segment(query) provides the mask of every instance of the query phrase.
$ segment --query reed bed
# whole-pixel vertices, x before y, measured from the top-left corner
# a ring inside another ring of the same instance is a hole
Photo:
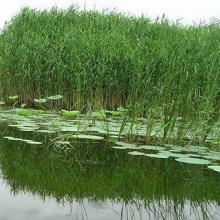
[[[218,21],[210,23],[191,26],[184,26],[171,22],[164,18],[153,21],[145,17],[129,17],[114,12],[80,11],[73,7],[66,10],[60,10],[56,9],[41,11],[25,8],[10,21],[3,29],[0,36],[0,96],[19,95],[20,101],[28,103],[35,98],[59,94],[63,95],[64,100],[55,102],[56,106],[68,109],[89,110],[106,109],[113,110],[120,106],[131,109],[133,115],[148,117],[149,130],[154,120],[163,119],[164,136],[178,124],[177,128],[179,137],[193,125],[201,128],[206,134],[218,119],[220,104],[220,26]]]

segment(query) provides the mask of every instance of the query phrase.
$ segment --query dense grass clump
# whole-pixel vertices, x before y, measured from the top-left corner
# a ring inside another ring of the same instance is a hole
[[[184,27],[170,22],[165,19],[161,19],[153,22],[144,17],[128,17],[112,12],[105,14],[92,11],[79,11],[74,8],[63,10],[38,11],[25,8],[4,27],[0,37],[0,91],[2,97],[18,94],[22,102],[27,102],[31,99],[60,94],[65,97],[59,105],[68,109],[114,109],[120,106],[132,108],[133,112],[151,119],[157,117],[163,118],[165,135],[180,119],[179,128],[185,128],[186,123],[191,124],[197,122],[207,130],[218,119],[220,103],[220,27],[219,22],[202,25]]]

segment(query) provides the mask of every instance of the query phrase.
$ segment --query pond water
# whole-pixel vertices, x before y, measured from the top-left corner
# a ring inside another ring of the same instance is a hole
[[[20,220],[39,219],[43,220],[70,219],[92,219],[97,220],[105,219],[109,220],[158,219],[220,219],[220,173],[207,168],[207,164],[189,164],[176,161],[175,157],[163,158],[156,158],[133,154],[127,154],[136,148],[136,146],[122,144],[118,142],[118,147],[112,148],[116,144],[102,139],[84,137],[79,140],[57,140],[57,134],[37,131],[36,121],[32,118],[25,121],[19,115],[10,116],[10,120],[4,120],[6,116],[1,115],[0,132],[0,165],[1,169],[0,184],[0,219]],[[156,152],[145,145],[141,152],[152,154]],[[128,149],[117,149],[124,146]],[[218,162],[212,161],[212,165]],[[59,141],[59,145],[55,144]]]

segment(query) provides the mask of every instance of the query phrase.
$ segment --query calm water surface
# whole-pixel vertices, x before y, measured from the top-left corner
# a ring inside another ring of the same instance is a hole
[[[0,220],[7,220],[67,220],[88,219],[95,220],[104,219],[108,220],[133,219],[193,219],[220,219],[220,174],[200,165],[188,165],[179,163],[172,159],[154,159],[129,155],[124,151],[110,148],[109,144],[104,142],[94,143],[83,142],[79,143],[73,143],[73,149],[55,149],[51,142],[52,136],[37,134],[30,132],[19,132],[12,128],[0,126],[0,163],[1,167],[0,192]],[[44,146],[33,146],[20,142],[10,141],[3,138],[7,135],[44,141]]]

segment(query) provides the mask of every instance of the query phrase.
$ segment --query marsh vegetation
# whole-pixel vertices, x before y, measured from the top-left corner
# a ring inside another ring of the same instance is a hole
[[[31,194],[27,197],[33,199],[35,194],[43,201],[55,200],[58,205],[69,206],[71,213],[73,204],[81,206],[76,211],[81,210],[77,218],[93,219],[87,212],[91,204],[105,206],[105,210],[97,212],[115,219],[218,219],[220,215],[219,209],[220,135],[220,29],[218,21],[205,25],[183,26],[177,23],[173,23],[164,18],[153,21],[145,17],[129,17],[113,12],[80,11],[76,9],[41,11],[25,8],[6,25],[0,34],[0,164],[2,174],[1,179],[14,192],[8,196],[12,199],[22,192]],[[103,219],[96,213],[91,212],[94,219]],[[70,219],[72,214],[62,218]]]
[[[68,10],[55,9],[48,11],[39,11],[25,8],[4,27],[0,36],[0,95],[3,99],[9,96],[19,95],[19,103],[25,103],[30,106],[35,106],[33,99],[40,99],[58,94],[63,96],[63,99],[48,103],[47,107],[85,112],[101,110],[115,110],[121,106],[129,111],[130,116],[134,118],[141,117],[146,117],[149,133],[157,120],[161,120],[164,139],[176,128],[178,139],[182,139],[189,130],[194,130],[201,140],[205,140],[212,127],[218,120],[219,115],[220,61],[220,44],[219,40],[220,30],[218,21],[205,25],[183,26],[170,22],[164,18],[152,21],[144,17],[129,17],[113,12],[100,13],[95,11],[79,11],[73,7]]]

